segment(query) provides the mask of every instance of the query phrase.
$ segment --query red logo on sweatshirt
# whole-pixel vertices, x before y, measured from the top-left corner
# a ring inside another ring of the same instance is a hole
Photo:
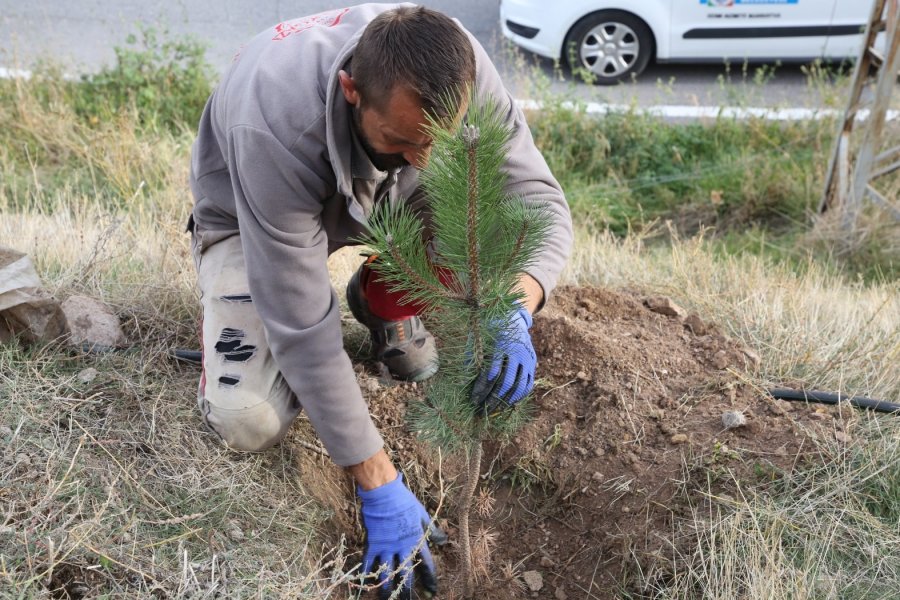
[[[287,22],[282,22],[275,26],[276,35],[272,39],[275,41],[281,41],[292,35],[299,34],[315,26],[333,27],[339,24],[343,16],[349,12],[349,8],[324,13]]]

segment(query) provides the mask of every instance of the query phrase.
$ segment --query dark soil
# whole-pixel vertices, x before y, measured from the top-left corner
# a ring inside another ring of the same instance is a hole
[[[711,493],[721,497],[733,494],[735,478],[745,485],[763,484],[796,464],[811,434],[832,432],[843,427],[835,412],[820,406],[776,401],[751,384],[757,355],[696,315],[665,315],[650,309],[641,294],[593,288],[561,288],[535,320],[532,334],[539,360],[532,419],[509,443],[487,445],[472,521],[479,578],[478,598],[614,598],[626,593],[639,598],[654,581],[664,580],[675,556],[691,551],[689,538],[673,544],[679,521]],[[452,541],[436,551],[443,598],[460,598],[461,584],[457,567],[455,498],[464,478],[459,457],[438,457],[437,451],[417,441],[405,426],[405,405],[421,400],[421,386],[391,382],[370,363],[359,364],[359,381],[396,464],[404,471],[413,490],[433,512],[440,507],[440,520]],[[340,530],[352,539],[359,536],[355,517],[343,502],[336,505]],[[722,425],[723,412],[742,411],[747,423],[729,431]],[[337,488],[326,496],[336,499],[344,494]]]

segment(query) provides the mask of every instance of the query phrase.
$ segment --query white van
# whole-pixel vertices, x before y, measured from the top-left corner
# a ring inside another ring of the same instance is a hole
[[[544,0],[500,0],[500,16],[503,34],[522,48],[552,59],[564,59],[574,69],[585,69],[591,73],[596,83],[609,84],[629,79],[642,72],[652,58],[662,62],[742,62],[746,60],[757,62],[807,62],[817,59],[840,60],[857,57],[874,0],[561,0],[549,3]]]

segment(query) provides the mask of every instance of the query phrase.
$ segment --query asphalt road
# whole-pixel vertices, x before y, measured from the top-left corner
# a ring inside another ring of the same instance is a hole
[[[169,32],[174,38],[189,34],[208,44],[208,58],[218,71],[224,69],[242,42],[279,21],[343,6],[334,0],[159,0],[152,2],[137,0],[0,0],[0,68],[26,68],[39,58],[51,58],[72,74],[94,71],[114,60],[114,46],[124,46],[128,34],[137,32],[141,23]],[[457,17],[480,41],[496,61],[508,85],[518,97],[534,97],[534,79],[543,81],[553,90],[588,101],[638,105],[775,106],[817,107],[828,103],[841,105],[830,85],[809,85],[805,73],[798,67],[767,68],[762,78],[754,67],[745,72],[739,65],[728,70],[722,66],[698,66],[654,65],[636,83],[611,87],[596,87],[572,81],[566,69],[555,69],[551,62],[522,52],[517,57],[501,36],[498,20],[498,0],[420,0],[420,3]]]

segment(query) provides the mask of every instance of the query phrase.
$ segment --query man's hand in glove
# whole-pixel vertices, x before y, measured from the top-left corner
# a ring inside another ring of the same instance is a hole
[[[482,372],[473,385],[472,398],[477,408],[487,414],[515,404],[527,395],[533,388],[537,359],[529,332],[532,322],[532,316],[525,307],[520,305],[507,328],[500,333],[490,367]]]
[[[378,598],[383,599],[389,598],[395,589],[401,588],[399,599],[411,599],[415,573],[418,577],[426,591],[433,595],[438,591],[435,567],[428,545],[423,539],[431,527],[431,519],[426,510],[404,484],[402,474],[398,474],[395,480],[370,490],[357,489],[361,502],[361,514],[366,533],[366,540],[362,573],[377,574],[379,585]]]

